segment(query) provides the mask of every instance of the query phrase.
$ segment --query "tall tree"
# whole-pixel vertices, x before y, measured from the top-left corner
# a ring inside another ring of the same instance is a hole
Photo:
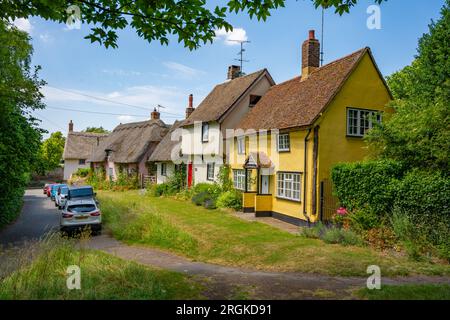
[[[49,138],[44,141],[41,146],[40,153],[46,169],[48,171],[52,170],[58,167],[61,163],[65,143],[65,139],[63,135],[60,131],[58,131],[51,134]]]
[[[32,110],[44,108],[41,101],[42,95],[38,89],[45,84],[37,76],[38,68],[33,69],[30,65],[32,50],[28,35],[24,32],[19,31],[8,23],[0,19],[0,135],[0,226],[11,221],[20,210],[22,198],[27,180],[38,151],[42,132],[38,127],[38,122],[31,114]]]
[[[414,62],[410,65],[388,77],[388,83],[396,99],[391,105],[396,111],[393,115],[387,118],[383,125],[377,127],[369,133],[368,140],[378,156],[402,161],[409,167],[414,167],[433,170],[438,169],[450,176],[450,59],[450,0],[446,0],[441,12],[441,16],[439,20],[430,24],[428,33],[419,40],[418,53]]]
[[[162,44],[168,44],[171,36],[175,37],[189,49],[196,49],[203,43],[212,42],[215,36],[215,30],[223,28],[228,32],[233,27],[226,21],[227,13],[246,12],[250,17],[265,20],[270,16],[270,11],[284,6],[286,0],[229,0],[225,6],[209,7],[206,0],[170,0],[158,1],[138,0],[134,1],[124,0],[34,0],[23,1],[11,0],[2,0],[0,4],[0,18],[11,19],[39,16],[45,19],[64,23],[72,20],[78,13],[76,8],[80,8],[81,22],[93,25],[90,34],[85,37],[94,42],[98,42],[106,47],[117,47],[117,31],[130,26],[136,31],[138,35],[148,41],[158,41]],[[311,0],[315,6],[334,7],[337,13],[342,14],[349,11],[351,7],[357,4],[358,0]],[[371,0],[377,4],[387,0]]]

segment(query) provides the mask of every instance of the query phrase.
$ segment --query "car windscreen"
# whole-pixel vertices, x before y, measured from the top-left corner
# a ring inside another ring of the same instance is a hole
[[[93,196],[93,192],[92,188],[84,188],[80,189],[73,189],[69,191],[69,194],[71,198],[84,197],[86,197]]]
[[[68,190],[70,190],[66,187],[67,188],[61,188],[61,194],[66,195],[68,194]]]
[[[68,207],[68,211],[74,213],[82,213],[95,211],[96,209],[95,205],[91,204],[85,204],[81,205],[72,205]]]

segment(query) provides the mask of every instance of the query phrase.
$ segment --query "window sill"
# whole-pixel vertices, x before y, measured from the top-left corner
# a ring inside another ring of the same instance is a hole
[[[290,149],[286,149],[288,150],[277,150],[278,153],[289,153],[290,151]]]
[[[350,135],[347,134],[346,137],[348,138],[363,139],[364,137],[365,136]]]
[[[277,196],[276,197],[277,199],[287,201],[298,203],[301,203],[301,200],[290,199],[288,198]]]

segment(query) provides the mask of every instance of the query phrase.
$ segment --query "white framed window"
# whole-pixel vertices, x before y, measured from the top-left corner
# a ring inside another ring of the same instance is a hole
[[[233,170],[233,182],[234,188],[241,190],[245,190],[245,170],[241,170],[237,169],[238,170]]]
[[[212,180],[210,181],[214,180],[214,170],[215,164],[213,163],[207,163],[207,180]]]
[[[243,155],[241,154],[245,154],[245,137],[239,137],[237,140],[237,148],[238,154]]]
[[[86,164],[86,160],[84,159],[79,159],[78,163],[79,161],[79,165],[85,165]]]
[[[209,124],[207,123],[202,123],[202,142],[208,142],[209,138]]]
[[[277,175],[277,196],[280,198],[296,201],[300,201],[301,187],[301,173],[293,173],[279,172]]]
[[[277,149],[279,152],[283,152],[290,151],[290,138],[289,133],[285,133],[287,134],[278,134],[277,139]]]
[[[375,116],[377,122],[381,123],[382,119],[382,115],[380,112],[368,110],[351,108],[347,108],[347,135],[357,137],[363,137],[367,131],[373,127],[373,120]]]
[[[164,163],[159,164],[161,165],[161,171],[160,169],[161,175],[162,176],[166,176],[167,174],[167,165],[168,164]]]

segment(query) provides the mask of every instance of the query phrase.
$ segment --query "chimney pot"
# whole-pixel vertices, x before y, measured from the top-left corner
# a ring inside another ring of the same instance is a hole
[[[240,66],[234,65],[232,65],[228,67],[227,79],[230,80],[232,80],[239,77],[241,75],[241,71]]]
[[[154,111],[151,112],[151,119],[153,120],[160,119],[160,113],[156,110],[158,109],[154,108]]]
[[[306,80],[313,70],[320,67],[320,43],[315,37],[315,31],[310,29],[309,34],[309,38],[303,42],[302,47],[302,80]]]
[[[74,125],[72,121],[73,120],[70,120],[68,128],[69,128],[69,132],[73,132]]]
[[[188,103],[188,107],[186,109],[186,113],[185,115],[186,119],[189,118],[189,117],[195,109],[194,107],[193,109],[193,94],[190,94],[189,96]]]

